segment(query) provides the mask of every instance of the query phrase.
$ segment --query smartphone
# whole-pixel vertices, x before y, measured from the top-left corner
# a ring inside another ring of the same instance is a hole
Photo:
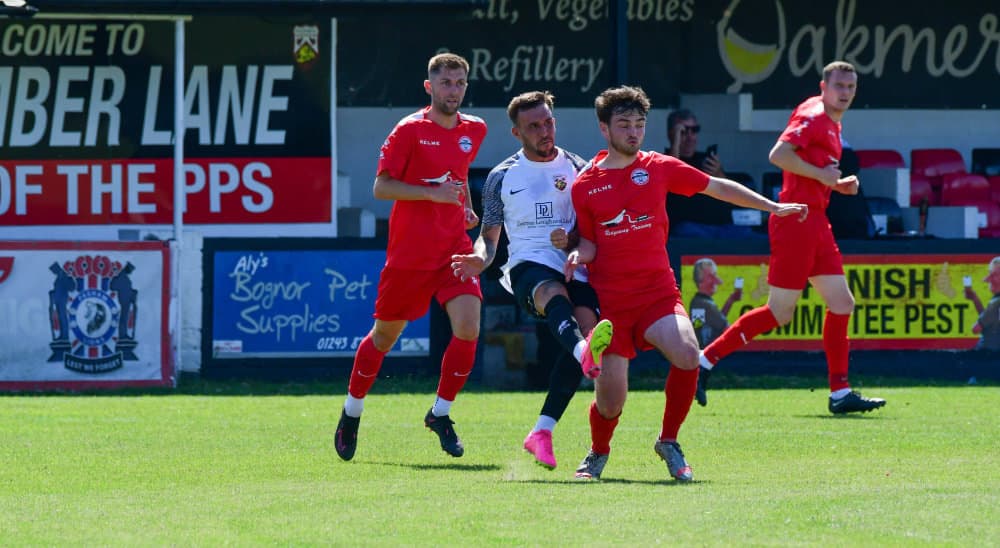
[[[972,285],[972,277],[967,275],[963,277],[963,283],[964,287],[971,287]]]
[[[738,289],[742,289],[744,285],[744,279],[741,277],[736,277],[734,281],[734,288]]]
[[[711,144],[706,150],[706,154],[709,156],[717,156],[718,149],[718,145],[716,144]]]

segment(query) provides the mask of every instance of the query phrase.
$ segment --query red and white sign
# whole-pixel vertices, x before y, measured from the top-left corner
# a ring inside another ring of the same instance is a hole
[[[171,224],[173,215],[173,161],[164,159],[133,161],[0,161],[0,226],[48,225]],[[259,159],[239,158],[189,160],[185,164],[185,223],[204,224],[278,223],[329,223],[331,219],[329,173],[329,158],[272,158]]]

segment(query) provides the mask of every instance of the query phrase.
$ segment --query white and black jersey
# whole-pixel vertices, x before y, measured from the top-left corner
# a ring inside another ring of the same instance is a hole
[[[574,227],[576,218],[572,202],[570,187],[586,161],[576,155],[557,147],[558,155],[549,162],[536,162],[526,159],[522,149],[491,170],[483,188],[483,226],[503,225],[510,242],[508,249],[509,260],[501,269],[504,275],[500,282],[506,289],[511,290],[509,274],[511,269],[521,262],[530,261],[561,271],[566,259],[566,253],[553,247],[550,240],[550,233],[561,226],[568,232]],[[586,274],[578,270],[574,278],[586,282]]]

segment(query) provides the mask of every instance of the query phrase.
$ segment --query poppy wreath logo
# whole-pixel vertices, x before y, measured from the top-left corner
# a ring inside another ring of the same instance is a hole
[[[779,63],[786,45],[786,28],[784,11],[780,0],[751,0],[745,3],[741,0],[733,0],[717,24],[717,40],[720,57],[726,69],[735,80],[727,89],[727,93],[738,93],[744,84],[758,83],[765,80],[772,74]],[[775,26],[751,24],[754,20],[750,16],[758,17],[766,12],[774,12]],[[748,32],[754,32],[754,37],[748,36]],[[742,28],[744,21],[746,28]]]
[[[49,311],[52,340],[50,362],[62,361],[66,369],[82,373],[100,374],[122,368],[124,361],[137,361],[135,334],[138,290],[133,289],[130,274],[135,270],[131,262],[124,265],[105,256],[81,256],[60,265],[57,261],[50,266],[50,271],[56,276],[51,290]]]

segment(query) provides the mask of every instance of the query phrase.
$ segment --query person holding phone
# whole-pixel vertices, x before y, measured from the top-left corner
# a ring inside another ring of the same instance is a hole
[[[704,152],[698,152],[698,139],[701,128],[695,115],[691,110],[682,108],[669,113],[667,120],[667,127],[669,146],[664,152],[710,175],[721,178],[728,178],[724,170],[718,154],[718,146],[714,143]]]
[[[724,282],[719,276],[716,263],[710,258],[697,259],[693,267],[693,280],[697,288],[697,292],[690,302],[689,309],[699,348],[703,348],[715,340],[729,325],[727,317],[732,305],[742,298],[743,278],[735,278],[734,289],[720,309],[714,301],[714,296],[718,289]],[[695,398],[699,405],[707,406],[706,387],[711,370],[702,370],[698,380]]]
[[[985,307],[972,286],[972,276],[963,277],[964,293],[966,298],[973,302],[979,316],[972,329],[973,333],[980,335],[980,339],[974,349],[981,350],[1000,350],[1000,255],[993,258],[989,264],[988,273],[981,281],[988,283],[992,297]]]

